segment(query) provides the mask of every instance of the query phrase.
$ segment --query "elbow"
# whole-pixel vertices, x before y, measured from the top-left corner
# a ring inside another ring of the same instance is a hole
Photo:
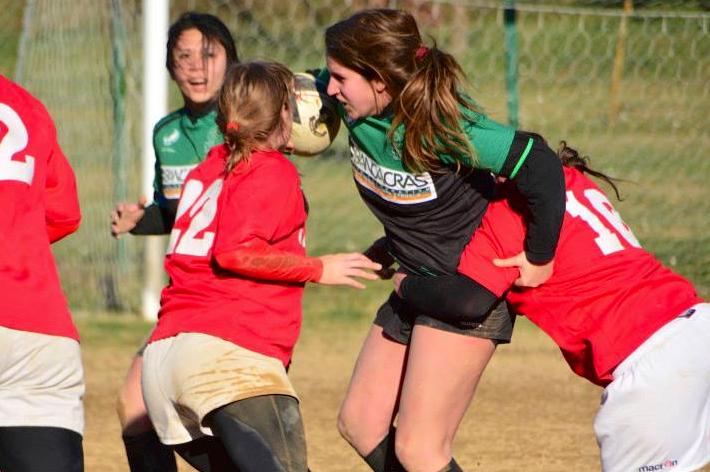
[[[458,319],[464,321],[481,322],[489,312],[492,304],[482,303],[478,300],[471,298],[463,301],[460,306],[458,314]]]
[[[59,223],[52,223],[47,225],[47,231],[50,243],[56,242],[73,233],[77,231],[80,225],[81,219],[82,217],[78,216],[74,219],[70,220]]]

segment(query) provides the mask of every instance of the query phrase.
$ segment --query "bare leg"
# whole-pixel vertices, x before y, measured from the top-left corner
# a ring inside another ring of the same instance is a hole
[[[364,343],[355,366],[346,395],[339,413],[338,428],[341,434],[361,456],[365,457],[377,446],[388,433],[396,414],[398,397],[408,347],[385,337],[381,327],[373,325]]]
[[[121,425],[123,435],[134,436],[153,429],[143,400],[141,386],[142,356],[136,355],[133,359],[125,378],[119,394],[117,405],[117,411]]]
[[[117,412],[121,423],[123,440],[131,472],[153,472],[162,471],[167,472],[176,471],[177,467],[172,449],[162,444],[154,431],[143,400],[141,386],[142,356],[136,355],[132,362],[120,391],[117,406]]]
[[[447,332],[426,326],[416,325],[413,330],[404,380],[400,400],[395,449],[399,460],[409,472],[431,472],[443,470],[452,459],[451,445],[461,420],[469,405],[482,374],[496,347],[491,340]]]

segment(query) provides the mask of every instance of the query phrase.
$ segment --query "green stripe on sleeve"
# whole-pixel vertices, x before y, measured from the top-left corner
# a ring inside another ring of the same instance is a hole
[[[509,179],[514,179],[522,165],[525,161],[533,145],[533,138],[529,138],[528,142],[525,149],[521,155],[518,161],[510,175]]]

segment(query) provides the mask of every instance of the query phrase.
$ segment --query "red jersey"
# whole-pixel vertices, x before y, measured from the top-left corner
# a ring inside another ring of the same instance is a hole
[[[75,231],[79,227],[80,211],[74,174],[57,141],[56,130],[51,117],[43,105],[26,91],[6,78],[0,75],[0,325],[12,329],[79,339],[62,291],[50,244]]]
[[[601,386],[610,383],[612,370],[658,329],[686,309],[701,301],[690,282],[663,266],[654,256],[641,248],[636,238],[614,209],[605,195],[591,180],[575,169],[565,168],[566,192],[566,211],[556,254],[554,272],[550,279],[540,287],[529,289],[514,288],[507,293],[507,299],[514,311],[527,317],[554,339],[571,367],[578,374]],[[522,252],[526,226],[523,217],[512,208],[521,208],[513,196],[506,200],[495,201],[489,206],[482,223],[462,255],[459,271],[499,296],[504,295],[518,276],[518,269],[504,269],[493,266],[492,259],[510,257]]]
[[[229,150],[224,144],[211,149],[204,162],[190,172],[185,180],[165,262],[170,281],[162,293],[158,324],[151,338],[151,342],[184,332],[198,332],[218,337],[254,351],[280,359],[284,364],[288,364],[300,330],[302,314],[301,302],[304,284],[252,279],[218,268],[213,256],[232,251],[249,242],[261,241],[279,250],[305,256],[305,205],[297,169],[285,156],[275,151],[255,151],[247,161],[240,162],[225,178],[225,165]]]

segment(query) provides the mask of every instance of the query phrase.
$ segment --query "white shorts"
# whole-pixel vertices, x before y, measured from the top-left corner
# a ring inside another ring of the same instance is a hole
[[[0,426],[32,426],[65,428],[83,435],[84,417],[82,400],[85,389],[79,343],[75,339],[10,329],[0,326]]]
[[[602,470],[606,472],[695,471],[710,461],[710,304],[702,303],[668,323],[651,336],[613,371],[613,380],[603,392],[602,403],[595,419],[594,428],[601,451]]]
[[[211,429],[202,424],[206,415],[217,408],[239,400],[262,395],[277,394],[297,397],[281,360],[251,351],[219,338],[199,333],[184,333],[177,336],[160,340],[149,344],[143,353],[142,388],[145,404],[154,427],[162,443],[171,445],[184,443],[205,435],[212,435]]]

